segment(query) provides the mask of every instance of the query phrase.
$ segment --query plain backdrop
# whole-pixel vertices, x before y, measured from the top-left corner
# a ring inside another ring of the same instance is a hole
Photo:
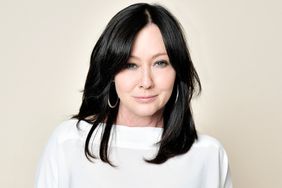
[[[179,20],[184,28],[192,58],[201,79],[203,87],[202,95],[193,99],[193,109],[196,122],[199,132],[214,136],[224,145],[229,157],[234,188],[282,188],[282,140],[281,136],[282,128],[281,112],[282,100],[282,46],[282,3],[278,0],[191,0],[184,1],[176,0],[156,1],[168,8]],[[6,1],[0,0],[0,88],[1,92],[0,103],[1,126],[0,137],[1,154],[0,167],[0,186],[7,188],[23,188],[33,187],[34,177],[37,164],[47,140],[54,128],[73,114],[77,113],[80,105],[83,87],[88,69],[90,55],[94,45],[110,18],[120,10],[136,1],[52,0],[45,1],[35,0],[12,0]]]

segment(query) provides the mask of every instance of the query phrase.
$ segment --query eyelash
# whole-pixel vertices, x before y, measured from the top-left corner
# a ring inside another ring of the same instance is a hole
[[[137,68],[137,65],[133,63],[126,63],[125,65],[125,69],[132,69]]]
[[[156,62],[153,64],[156,65],[163,67],[166,67],[169,63],[165,60],[161,60]]]
[[[158,60],[160,61],[156,61],[154,64],[154,66],[157,65],[155,66],[165,67],[170,64],[165,60]],[[125,64],[125,69],[134,69],[138,67],[135,63],[129,63]]]

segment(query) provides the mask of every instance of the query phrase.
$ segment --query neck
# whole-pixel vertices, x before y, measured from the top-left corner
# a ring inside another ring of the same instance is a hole
[[[124,125],[132,127],[163,127],[163,122],[162,111],[160,111],[153,115],[149,116],[142,116],[142,117],[127,113],[122,110],[119,110],[118,113],[116,121],[116,124],[120,125]]]

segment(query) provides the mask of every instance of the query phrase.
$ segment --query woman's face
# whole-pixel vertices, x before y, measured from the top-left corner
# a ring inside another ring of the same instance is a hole
[[[162,111],[165,105],[168,101],[172,93],[176,75],[175,71],[170,63],[159,28],[154,24],[147,24],[137,35],[132,47],[131,55],[128,61],[125,69],[124,69],[116,75],[114,80],[117,93],[120,100],[119,109],[119,114],[128,120],[135,120],[139,119],[160,117],[162,115]]]

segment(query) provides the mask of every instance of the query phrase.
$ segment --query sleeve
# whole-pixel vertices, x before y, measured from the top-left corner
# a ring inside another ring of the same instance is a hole
[[[62,180],[65,176],[64,172],[65,166],[63,158],[63,152],[62,147],[59,141],[60,136],[63,136],[58,134],[61,132],[57,128],[50,137],[39,162],[36,173],[35,180],[35,188],[63,188],[62,184]]]
[[[222,147],[219,152],[219,159],[220,177],[220,188],[233,188],[231,177],[229,164],[228,159],[227,153],[226,152],[223,147]]]

